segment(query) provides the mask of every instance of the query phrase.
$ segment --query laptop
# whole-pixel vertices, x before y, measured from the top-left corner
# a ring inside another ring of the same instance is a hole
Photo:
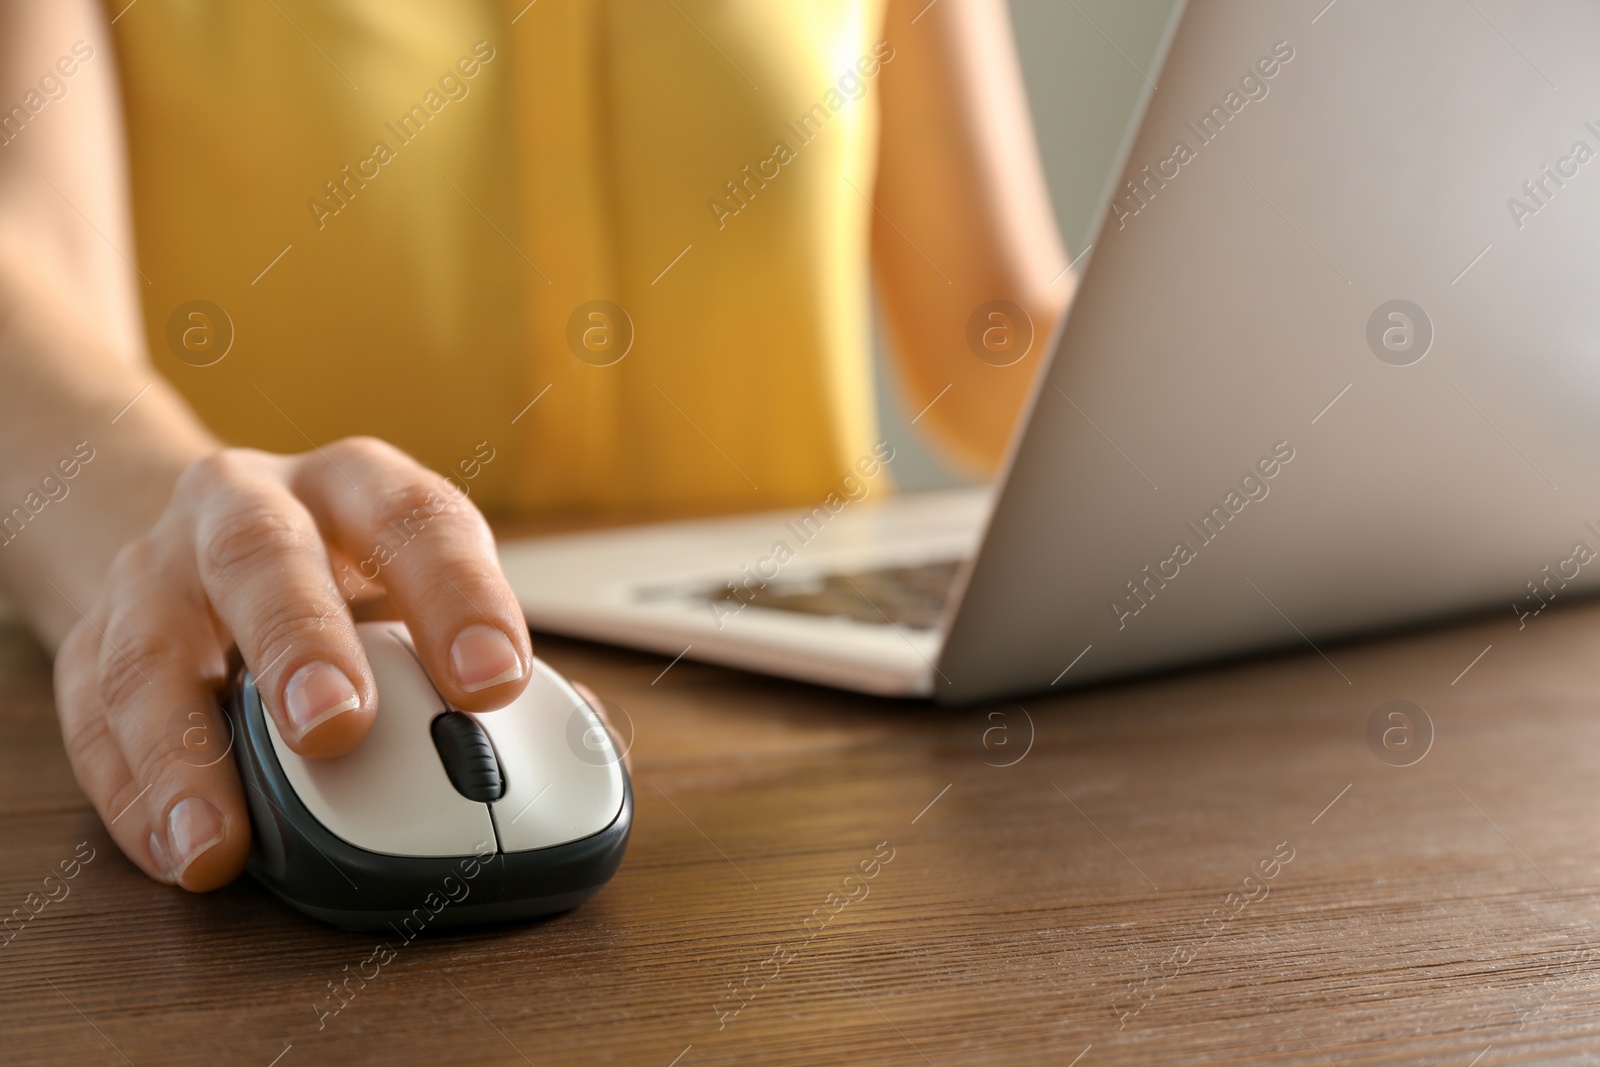
[[[1180,7],[1167,31],[1093,239],[1075,303],[1054,337],[1002,474],[993,488],[867,497],[756,515],[503,543],[502,562],[532,627],[854,690],[965,705],[1274,649],[1317,650],[1332,687],[1356,683],[1333,641],[1485,608],[1504,617],[1509,642],[1537,625],[1545,606],[1600,585],[1600,64],[1600,7],[1576,1],[1454,0],[1230,0]]]

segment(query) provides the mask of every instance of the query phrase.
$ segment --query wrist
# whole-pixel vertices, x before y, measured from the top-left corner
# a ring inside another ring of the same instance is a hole
[[[98,600],[105,576],[116,554],[128,543],[148,531],[164,513],[178,477],[196,460],[221,446],[197,424],[167,383],[156,378],[142,398],[115,423],[110,421],[117,412],[96,412],[92,418],[67,419],[74,429],[53,434],[56,454],[34,449],[5,473],[6,496],[0,499],[0,581],[11,604],[52,652]],[[131,397],[143,384],[126,390]]]

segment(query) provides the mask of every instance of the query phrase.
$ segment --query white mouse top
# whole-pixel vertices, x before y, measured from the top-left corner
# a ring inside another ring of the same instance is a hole
[[[310,813],[330,832],[354,846],[373,852],[406,856],[461,856],[478,854],[492,841],[504,852],[553,847],[596,834],[614,822],[624,799],[619,755],[595,714],[565,680],[536,658],[528,687],[516,701],[501,710],[470,715],[490,738],[505,786],[504,794],[491,804],[470,800],[453,786],[431,731],[433,719],[449,710],[417,661],[406,626],[395,621],[357,624],[377,684],[378,710],[371,732],[351,754],[328,760],[302,759],[286,745],[270,715],[266,719],[272,746],[290,784]]]

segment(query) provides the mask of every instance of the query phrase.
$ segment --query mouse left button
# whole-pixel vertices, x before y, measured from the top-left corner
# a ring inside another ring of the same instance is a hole
[[[294,752],[278,732],[273,716],[264,717],[273,750],[290,790],[308,815],[332,835],[361,850],[394,856],[463,856],[476,854],[497,841],[489,806],[462,795],[451,782],[430,734],[432,720],[448,709],[417,659],[403,624],[367,621],[356,626],[378,690],[377,709],[366,737],[352,751],[330,759],[313,759]]]
[[[492,745],[486,733],[475,719],[459,711],[449,710],[435,717],[431,725],[431,735],[450,782],[459,793],[471,800],[487,803],[499,800],[505,792],[504,779]]]

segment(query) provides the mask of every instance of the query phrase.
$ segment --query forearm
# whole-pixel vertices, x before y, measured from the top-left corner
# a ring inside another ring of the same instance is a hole
[[[874,259],[912,411],[934,402],[921,421],[935,429],[960,459],[981,470],[997,465],[1074,281],[1052,216],[1004,0],[949,0],[931,8],[915,0],[891,0],[886,34],[896,53],[882,74],[883,123],[873,240]],[[1013,349],[974,351],[972,332],[997,344],[1032,334],[1031,349],[1012,364]],[[995,300],[1013,304],[1023,313],[991,318]]]
[[[113,51],[103,11],[93,0],[58,0],[52,3],[0,4],[0,101],[50,100],[4,129],[0,142],[0,588],[52,649],[93,600],[112,557],[128,539],[149,526],[165,506],[178,471],[214,444],[169,386],[155,375],[145,356],[124,160]]]

